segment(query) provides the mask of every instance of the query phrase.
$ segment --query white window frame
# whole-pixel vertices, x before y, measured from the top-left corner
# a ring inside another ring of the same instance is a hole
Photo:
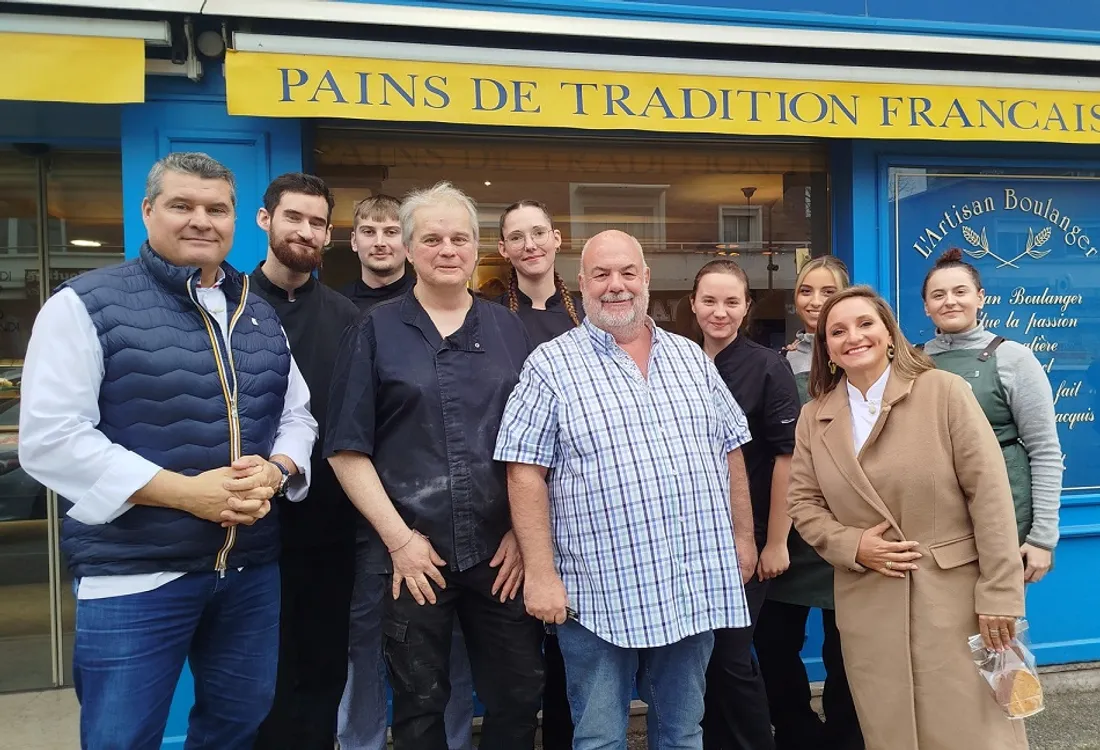
[[[731,216],[750,218],[750,235],[749,244],[754,248],[762,248],[763,206],[751,205],[719,204],[718,209],[718,235],[720,244],[733,244],[737,242],[744,243],[741,241],[737,241],[726,235],[724,218]]]
[[[602,201],[613,201],[620,195],[637,196],[639,204],[651,204],[652,216],[656,229],[656,242],[659,248],[642,247],[646,251],[655,250],[663,250],[667,242],[666,221],[666,195],[670,186],[665,184],[593,183],[570,183],[570,220],[572,251],[579,253],[582,246],[590,237],[588,233],[588,223],[585,219],[585,210],[587,203],[595,202],[595,197]],[[587,202],[585,196],[591,196]]]

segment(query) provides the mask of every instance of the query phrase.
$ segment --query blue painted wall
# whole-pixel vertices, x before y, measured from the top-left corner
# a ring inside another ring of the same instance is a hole
[[[887,175],[892,167],[977,167],[1012,174],[1027,170],[1100,170],[1100,146],[1077,147],[998,144],[961,144],[918,142],[887,142],[857,141],[833,152],[842,161],[833,165],[834,174],[847,172],[850,179],[834,179],[834,208],[853,209],[850,216],[834,212],[834,221],[842,227],[851,226],[850,233],[835,232],[835,238],[849,240],[854,282],[871,284],[883,292],[896,308],[894,254]],[[1062,495],[1061,540],[1056,553],[1054,570],[1039,584],[1028,588],[1027,606],[1033,644],[1041,665],[1100,660],[1100,599],[1084,592],[1095,592],[1095,562],[1100,556],[1100,493],[1082,491]],[[1100,287],[1100,258],[1091,278],[1081,280],[1083,286]],[[836,246],[836,252],[844,257],[846,248]]]
[[[266,256],[266,239],[256,224],[255,216],[268,183],[281,173],[302,170],[302,125],[296,120],[236,117],[227,115],[221,67],[209,66],[202,82],[197,84],[183,79],[147,79],[147,100],[144,104],[124,105],[121,118],[125,244],[128,258],[135,256],[146,236],[140,210],[148,170],[156,160],[173,151],[204,151],[233,170],[237,180],[238,216],[234,245],[228,260],[237,268],[248,273]],[[183,748],[188,716],[193,700],[194,686],[191,672],[185,668],[173,701],[162,748],[176,750]]]
[[[1039,14],[1032,0],[925,0],[921,2],[901,2],[894,0],[664,0],[653,2],[638,0],[528,0],[519,6],[510,0],[350,0],[351,2],[416,5],[468,9],[696,22],[763,25],[806,28],[904,33],[959,34],[1013,38],[1052,39],[1085,41],[1100,37],[1100,4],[1086,0],[1047,0]]]
[[[146,237],[140,210],[147,172],[156,160],[173,151],[202,151],[219,160],[233,171],[237,180],[238,216],[234,245],[228,260],[238,269],[250,272],[266,255],[266,239],[254,220],[264,191],[273,178],[283,173],[302,170],[302,126],[297,120],[242,117],[230,117],[226,110],[224,81],[220,66],[208,65],[201,84],[184,79],[148,78],[145,104],[123,105],[121,119],[125,242],[129,256],[134,255]]]

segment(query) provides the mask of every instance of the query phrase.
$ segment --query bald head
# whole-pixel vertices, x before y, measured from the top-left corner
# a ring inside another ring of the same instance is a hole
[[[618,230],[607,230],[596,235],[586,242],[582,252],[579,281],[586,313],[590,322],[620,338],[628,338],[645,325],[648,302],[649,269],[646,265],[640,244],[633,236]]]
[[[602,258],[608,251],[629,252],[636,253],[636,257],[639,267],[645,267],[643,250],[638,240],[633,236],[620,230],[610,229],[601,232],[595,235],[586,242],[581,252],[581,274],[588,273],[588,264],[592,258]]]

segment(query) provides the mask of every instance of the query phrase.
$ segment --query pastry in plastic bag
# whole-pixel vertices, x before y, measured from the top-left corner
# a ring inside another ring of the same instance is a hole
[[[1009,718],[1021,719],[1035,715],[1044,709],[1043,689],[1038,674],[1034,656],[1029,647],[1027,620],[1020,619],[1017,624],[1016,640],[1002,652],[986,649],[979,634],[968,639],[972,657],[980,674],[990,687],[995,699]]]

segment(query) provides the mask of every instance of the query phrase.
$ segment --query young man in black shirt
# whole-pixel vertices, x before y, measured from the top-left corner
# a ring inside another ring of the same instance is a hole
[[[407,250],[403,241],[398,216],[399,200],[384,194],[379,194],[365,199],[356,204],[353,219],[351,246],[360,261],[360,278],[342,288],[341,292],[365,312],[377,304],[405,293],[415,282],[415,276],[407,261]]]
[[[533,748],[543,683],[542,625],[526,614],[522,593],[522,559],[511,526],[504,465],[492,459],[504,407],[531,347],[522,322],[503,307],[474,297],[467,287],[478,259],[477,209],[466,195],[446,183],[410,195],[401,207],[402,232],[417,272],[416,285],[402,297],[376,306],[345,337],[334,373],[325,451],[348,495],[381,538],[375,556],[393,567],[385,606],[384,649],[393,691],[393,736],[395,750],[447,750],[444,713],[450,690],[449,657],[454,619],[461,621],[479,697],[487,708],[480,746],[488,750],[529,750]]]
[[[278,678],[272,710],[262,726],[255,747],[264,750],[332,750],[337,712],[347,675],[348,621],[354,573],[354,509],[323,456],[320,438],[312,451],[310,490],[301,503],[280,502],[282,548],[280,567],[282,590]],[[256,220],[269,237],[266,260],[251,274],[252,290],[274,308],[287,335],[296,362],[309,388],[311,410],[322,430],[326,419],[330,379],[343,331],[360,317],[358,309],[337,292],[319,283],[312,274],[321,264],[323,250],[329,241],[334,198],[324,182],[313,176],[293,172],[276,178],[268,188]]]

